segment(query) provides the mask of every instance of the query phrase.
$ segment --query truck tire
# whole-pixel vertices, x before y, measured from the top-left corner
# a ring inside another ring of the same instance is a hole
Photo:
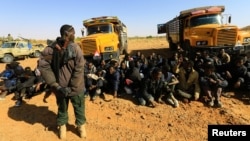
[[[184,49],[186,52],[187,55],[189,55],[187,56],[191,58],[194,57],[195,54],[194,49],[195,48],[192,48],[189,40],[185,40],[184,43]]]
[[[177,44],[173,43],[174,42],[169,42],[169,46],[170,50],[176,51],[177,49]]]
[[[0,60],[4,63],[10,63],[14,61],[14,57],[10,54],[5,54],[3,58]]]
[[[184,43],[183,48],[184,50],[189,52],[190,50],[190,41],[189,40],[185,40]]]
[[[173,51],[177,50],[177,44],[175,42],[174,44],[171,37],[168,37],[168,41],[170,50],[174,50]]]

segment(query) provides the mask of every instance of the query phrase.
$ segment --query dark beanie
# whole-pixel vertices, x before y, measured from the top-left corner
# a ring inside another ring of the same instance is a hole
[[[68,32],[74,28],[70,25],[66,24],[64,25],[62,25],[60,29],[60,32],[61,38],[65,33],[67,30]]]

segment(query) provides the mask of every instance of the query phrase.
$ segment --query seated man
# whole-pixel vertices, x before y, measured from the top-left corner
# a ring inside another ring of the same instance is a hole
[[[15,97],[17,101],[16,100],[15,106],[21,106],[21,105],[23,101],[23,97],[29,96],[26,94],[29,93],[29,89],[32,87],[34,87],[36,81],[36,77],[30,67],[26,67],[24,70],[23,74],[18,78],[17,85],[15,93]]]
[[[86,79],[87,84],[86,84],[88,92],[89,92],[92,102],[93,101],[95,100],[97,96],[103,95],[104,97],[103,90],[104,82],[105,80],[103,76],[103,70],[101,69],[97,69],[96,73],[94,74],[88,74],[87,77],[87,81]]]
[[[217,106],[218,107],[222,107],[222,104],[220,98],[222,93],[222,89],[228,86],[228,82],[224,78],[220,76],[220,74],[215,72],[215,68],[214,65],[210,64],[208,64],[204,67],[205,69],[204,75],[200,77],[200,85],[204,93],[207,98],[209,103],[208,103],[210,107],[214,106],[214,102]]]
[[[105,86],[105,91],[112,94],[114,98],[116,98],[118,94],[118,92],[117,94],[119,88],[120,82],[120,74],[115,65],[113,65],[113,64],[109,66],[109,70],[105,76],[105,80],[106,80],[105,84],[104,88]]]
[[[146,78],[141,81],[142,82],[140,88],[140,89],[137,95],[138,101],[139,99],[139,104],[144,106],[148,104],[150,106],[155,107],[157,105],[156,102],[161,102],[161,99],[163,91],[164,85],[164,81],[162,75],[162,70],[159,68],[154,68],[154,69],[151,74],[151,77]]]
[[[138,68],[136,67],[135,66],[135,61],[130,61],[129,64],[130,68],[127,71],[125,75],[125,87],[123,88],[128,89],[130,89],[131,93],[131,94],[136,95],[136,94],[138,91],[140,86],[141,80],[141,76]]]
[[[178,107],[179,105],[178,101],[175,97],[174,95],[175,91],[175,87],[179,82],[179,81],[176,76],[172,73],[170,71],[171,69],[169,65],[164,65],[162,68],[164,76],[165,87],[163,91],[164,91],[166,98],[167,102],[173,106],[174,107]]]
[[[227,72],[226,70],[226,76],[228,80],[230,88],[240,89],[243,90],[247,90],[247,87],[250,80],[250,74],[247,69],[247,68],[244,64],[244,58],[241,56],[237,56],[235,60],[236,61],[231,64],[233,65],[229,65],[228,70]]]
[[[5,69],[1,74],[0,72],[0,76],[2,80],[0,87],[0,100],[4,100],[6,95],[10,92],[14,91],[16,87],[16,78],[14,74],[14,70],[12,68],[11,70],[10,64],[6,64]]]
[[[199,75],[197,71],[193,68],[194,64],[193,61],[187,60],[183,60],[183,61],[181,64],[179,63],[175,66],[173,70],[179,77],[179,79],[178,77],[180,83],[177,86],[177,94],[178,94],[182,97],[183,97],[184,102],[188,102],[192,99],[194,100],[198,100],[200,95],[199,77]]]

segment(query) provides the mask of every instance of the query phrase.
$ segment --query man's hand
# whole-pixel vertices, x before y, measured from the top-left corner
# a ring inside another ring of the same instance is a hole
[[[65,97],[66,97],[71,93],[71,89],[68,87],[64,87],[58,86],[57,89],[58,92]]]

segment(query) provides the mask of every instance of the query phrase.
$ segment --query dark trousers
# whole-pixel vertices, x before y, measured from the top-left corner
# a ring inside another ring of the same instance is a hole
[[[73,106],[75,116],[76,120],[75,119],[75,124],[79,126],[85,124],[86,120],[85,113],[85,101],[84,94],[83,92],[78,95],[74,96],[64,97],[57,96],[56,98],[58,107],[57,122],[58,125],[60,126],[66,124],[67,124],[68,120],[68,108],[69,102],[70,100]]]
[[[212,97],[214,97],[216,101],[220,101],[221,94],[222,92],[222,88],[220,87],[214,87],[212,88],[204,86],[203,88],[202,86],[205,95],[211,100],[214,98]]]

